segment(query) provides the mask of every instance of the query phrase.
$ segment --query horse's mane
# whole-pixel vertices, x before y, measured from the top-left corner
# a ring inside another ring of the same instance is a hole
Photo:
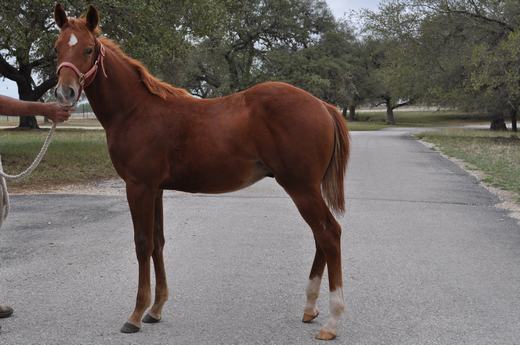
[[[169,96],[179,97],[191,95],[187,91],[181,88],[177,88],[167,83],[160,80],[152,75],[148,70],[141,62],[126,55],[117,43],[105,37],[102,37],[98,39],[105,47],[109,49],[134,68],[138,73],[143,83],[150,93],[154,94],[164,99],[165,99]]]
[[[98,36],[99,41],[106,47],[116,54],[124,61],[134,68],[138,73],[141,80],[149,92],[162,98],[165,99],[170,96],[177,97],[182,97],[191,95],[186,90],[179,88],[177,88],[167,83],[162,81],[150,74],[148,70],[141,62],[126,55],[117,43],[105,37],[99,37],[100,31],[99,27],[94,31],[94,35]],[[67,25],[77,30],[87,30],[85,17],[78,18],[69,18]]]

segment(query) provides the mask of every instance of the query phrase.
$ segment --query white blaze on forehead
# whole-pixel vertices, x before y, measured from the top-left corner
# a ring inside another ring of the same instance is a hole
[[[73,34],[71,34],[69,40],[68,45],[71,47],[77,44],[78,42],[78,41],[77,37]]]

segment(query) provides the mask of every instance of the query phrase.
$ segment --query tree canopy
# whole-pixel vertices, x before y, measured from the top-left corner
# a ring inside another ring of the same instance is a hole
[[[519,105],[518,96],[518,69],[520,57],[517,53],[518,47],[518,32],[520,28],[520,2],[511,0],[388,0],[382,2],[378,12],[365,11],[364,15],[366,32],[369,39],[376,39],[395,48],[386,52],[385,57],[388,61],[382,69],[384,83],[402,100],[411,100],[417,103],[443,105],[487,112],[494,117],[493,128],[504,128],[504,114],[516,114]]]
[[[217,97],[241,90],[264,80],[278,80],[292,83],[330,102],[350,111],[350,119],[355,121],[355,108],[361,105],[385,104],[387,111],[387,122],[395,123],[394,109],[407,104],[435,105],[487,112],[494,117],[494,128],[504,128],[504,117],[515,118],[520,102],[520,1],[513,0],[382,0],[377,11],[366,10],[348,18],[335,19],[324,0],[186,0],[176,1],[154,0],[143,1],[99,0],[93,2],[100,12],[103,34],[117,41],[131,55],[140,60],[159,78],[185,88],[198,97]],[[54,2],[47,0],[16,0],[0,4],[0,75],[17,82],[20,99],[39,100],[56,82],[53,43],[57,33],[52,16]],[[87,1],[69,0],[63,3],[70,15],[79,16],[86,9]]]

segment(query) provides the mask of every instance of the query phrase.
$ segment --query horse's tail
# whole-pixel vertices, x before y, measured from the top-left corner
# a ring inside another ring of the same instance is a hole
[[[327,204],[335,214],[342,214],[345,210],[344,185],[344,178],[350,151],[350,141],[349,132],[346,123],[341,114],[335,106],[328,104],[324,102],[325,106],[332,117],[334,122],[334,143],[332,156],[328,167],[322,181],[322,194]]]

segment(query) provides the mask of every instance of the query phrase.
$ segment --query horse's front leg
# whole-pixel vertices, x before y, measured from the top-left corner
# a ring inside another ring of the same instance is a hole
[[[162,201],[163,193],[161,189],[156,196],[155,203],[154,226],[154,248],[152,254],[154,264],[156,281],[155,300],[147,315],[146,314],[142,321],[146,323],[156,323],[160,321],[163,307],[168,298],[168,289],[163,257],[163,250],[165,242],[163,227],[163,203]]]
[[[139,268],[138,289],[135,308],[128,320],[120,330],[124,333],[134,333],[140,331],[142,316],[151,303],[150,272],[150,260],[154,247],[154,241],[153,237],[154,229],[154,204],[156,191],[146,186],[137,184],[127,183],[126,188],[128,201],[134,226],[134,239]]]

